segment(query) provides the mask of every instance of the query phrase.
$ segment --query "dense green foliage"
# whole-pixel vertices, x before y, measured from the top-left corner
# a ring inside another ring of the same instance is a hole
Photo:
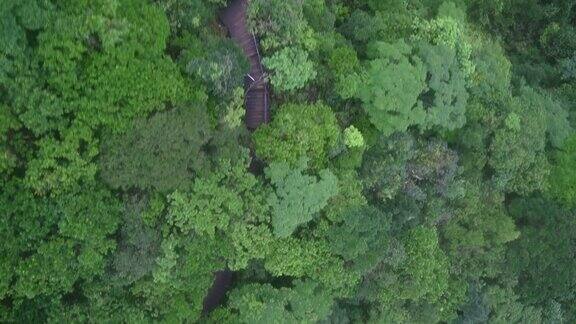
[[[194,174],[203,172],[209,164],[209,159],[204,151],[204,147],[209,141],[211,137],[208,119],[201,107],[189,107],[156,114],[149,119],[139,119],[134,122],[131,129],[124,134],[112,137],[102,144],[101,161],[100,166],[102,179],[114,188],[130,189],[132,187],[143,189],[153,188],[164,191],[177,189],[187,185]]]
[[[572,323],[576,320],[576,3],[571,0],[250,0],[247,10],[248,29],[260,40],[262,61],[271,90],[271,122],[250,133],[243,124],[245,76],[249,61],[218,19],[218,11],[233,0],[1,0],[0,5],[0,236],[0,323]],[[225,269],[232,271],[232,283],[218,305],[204,305],[216,272]]]
[[[270,197],[269,202],[272,209],[272,225],[276,236],[283,237],[288,237],[293,233],[297,226],[310,221],[316,213],[320,212],[327,204],[329,199],[336,195],[338,189],[336,176],[328,169],[321,170],[319,173],[320,178],[318,181],[313,177],[301,174],[306,167],[306,160],[301,160],[297,169],[291,169],[287,163],[277,162],[272,163],[269,168],[265,170],[266,175],[275,189],[275,193]]]

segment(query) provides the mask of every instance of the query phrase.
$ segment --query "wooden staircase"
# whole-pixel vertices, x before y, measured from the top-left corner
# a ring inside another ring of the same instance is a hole
[[[258,47],[258,41],[254,35],[249,32],[247,24],[247,12],[248,0],[233,0],[229,4],[220,14],[220,19],[228,29],[230,37],[240,46],[250,63],[250,71],[245,77],[245,102],[246,112],[245,121],[248,128],[253,130],[263,123],[269,123],[269,90],[265,72],[261,63],[261,58]]]

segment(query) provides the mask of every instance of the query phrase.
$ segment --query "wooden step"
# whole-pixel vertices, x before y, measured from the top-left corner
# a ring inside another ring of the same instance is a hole
[[[258,40],[248,31],[246,12],[248,4],[247,0],[233,0],[225,10],[220,15],[221,19],[228,29],[230,36],[234,41],[242,50],[246,56],[250,64],[250,75],[253,79],[245,75],[244,82],[246,91],[245,98],[245,104],[246,112],[245,121],[248,128],[252,129],[269,120],[269,99],[267,82],[264,78],[264,73],[258,51]]]

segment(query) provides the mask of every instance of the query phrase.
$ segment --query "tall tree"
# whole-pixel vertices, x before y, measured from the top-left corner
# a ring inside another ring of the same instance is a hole
[[[512,202],[510,209],[512,215],[520,225],[519,227],[522,232],[520,238],[512,243],[507,256],[509,263],[509,271],[517,274],[519,282],[517,289],[522,301],[530,305],[544,307],[551,302],[558,302],[566,316],[566,321],[574,320],[575,311],[574,306],[576,279],[573,252],[574,233],[576,225],[573,221],[574,215],[573,211],[566,210],[541,198],[519,199]]]
[[[265,0],[251,1],[248,10],[248,20],[251,30],[263,37],[262,44],[265,50],[276,49],[291,45],[296,45],[301,44],[309,48],[314,46],[313,30],[310,28],[304,15],[304,2],[296,0],[290,0],[286,1],[276,0],[269,1]]]
[[[426,44],[421,44],[419,48],[419,54],[428,70],[427,75],[427,87],[421,95],[423,105],[427,112],[424,124],[424,128],[430,128],[439,127],[442,129],[453,130],[462,127],[465,122],[465,114],[468,96],[467,90],[466,75],[462,70],[455,51],[444,45],[433,46]]]
[[[303,158],[295,169],[291,169],[288,164],[279,162],[273,163],[265,171],[266,175],[270,180],[275,189],[275,194],[270,196],[269,201],[272,208],[272,223],[275,235],[279,237],[286,237],[291,235],[295,231],[298,226],[306,223],[313,219],[315,215],[327,205],[329,199],[338,194],[338,179],[331,171],[324,169],[319,172],[319,178],[303,174],[307,162]]]
[[[387,136],[397,131],[404,131],[410,126],[424,123],[425,111],[418,99],[426,85],[426,69],[422,61],[412,53],[412,47],[402,41],[393,44],[382,42],[374,42],[369,48],[368,54],[371,60],[366,63],[364,71],[358,78],[357,92],[354,96],[359,98],[363,103],[365,109],[368,113],[373,124]]]
[[[316,71],[313,63],[309,61],[307,52],[298,48],[286,47],[270,57],[264,58],[262,62],[266,68],[272,71],[271,76],[271,83],[278,91],[291,91],[300,89],[316,77]]]
[[[576,184],[573,179],[576,179],[576,136],[573,135],[570,139],[568,139],[562,149],[558,150],[553,157],[553,163],[550,178],[550,184],[549,191],[550,195],[567,206],[568,207],[573,207],[576,203]]]
[[[121,207],[118,201],[106,190],[98,186],[90,185],[68,192],[58,199],[38,198],[23,187],[21,183],[14,181],[4,188],[1,195],[3,219],[1,231],[9,244],[3,246],[2,289],[0,295],[5,298],[9,296],[14,300],[24,300],[39,297],[55,297],[74,292],[76,282],[89,282],[103,273],[106,263],[105,256],[115,248],[115,243],[111,237],[118,225]]]
[[[495,132],[490,148],[490,157],[487,164],[493,168],[495,174],[493,178],[497,186],[508,192],[516,192],[524,194],[537,190],[547,189],[547,180],[550,168],[544,151],[546,146],[546,121],[544,107],[538,104],[538,94],[530,88],[522,88],[521,96],[513,98],[508,101],[510,111],[503,121],[501,126]]]
[[[373,270],[375,266],[385,258],[385,252],[388,248],[390,217],[371,206],[363,207],[351,207],[343,216],[343,222],[331,227],[328,232],[328,239],[332,247],[333,252],[343,257],[351,265],[350,269],[364,274]]]
[[[298,323],[314,323],[323,320],[329,316],[332,310],[333,299],[329,292],[313,281],[296,281],[293,288],[289,288],[285,287],[277,289],[268,284],[249,284],[241,287],[233,291],[230,296],[230,309],[238,313],[236,320],[243,323],[262,323],[275,322]]]
[[[104,142],[100,159],[101,173],[102,177],[107,183],[116,188],[129,189],[133,187],[144,189],[154,188],[163,191],[186,188],[195,175],[205,174],[210,167],[210,162],[205,150],[212,135],[212,130],[202,105],[197,104],[157,114],[148,119],[139,119],[134,122],[132,129],[125,134],[114,136]]]
[[[317,170],[325,166],[330,156],[331,150],[337,146],[340,135],[340,129],[334,114],[329,107],[320,103],[309,105],[287,104],[280,107],[278,112],[270,124],[260,127],[254,134],[255,149],[258,156],[265,159],[269,162],[287,162],[292,165],[296,165],[303,156],[308,159],[310,168]]]

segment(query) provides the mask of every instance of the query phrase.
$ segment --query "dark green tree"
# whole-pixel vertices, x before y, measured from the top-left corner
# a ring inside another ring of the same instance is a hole
[[[290,0],[286,1],[276,0],[269,1],[265,0],[250,1],[248,9],[248,20],[251,30],[256,34],[262,36],[262,46],[267,50],[272,49],[276,49],[291,45],[296,45],[301,44],[306,48],[310,48],[314,46],[315,42],[313,31],[310,27],[304,15],[304,2],[296,0]]]
[[[538,101],[538,94],[531,89],[524,88],[520,97],[516,97],[508,101],[510,111],[503,121],[500,127],[495,131],[493,139],[489,149],[490,155],[487,163],[494,171],[494,181],[498,187],[508,192],[516,192],[524,194],[537,190],[547,189],[547,179],[550,167],[544,151],[546,146],[546,126],[545,111]]]
[[[328,239],[332,247],[333,252],[343,257],[348,263],[353,265],[349,269],[359,272],[363,274],[373,270],[376,265],[386,257],[385,252],[388,248],[390,217],[371,206],[353,207],[343,215],[343,222],[331,227],[328,232]]]
[[[153,188],[164,191],[187,188],[194,176],[204,174],[210,167],[210,162],[205,150],[212,135],[212,130],[202,105],[196,104],[157,114],[148,119],[139,119],[134,122],[132,129],[125,134],[115,136],[104,142],[102,146],[102,153],[100,158],[101,176],[107,183],[116,188],[129,189],[133,187],[144,189]]]
[[[572,207],[576,202],[576,184],[573,179],[576,179],[576,166],[574,165],[576,162],[576,137],[572,136],[569,140],[567,140],[563,148],[555,153],[554,155],[552,168],[550,176],[550,184],[549,191],[550,195],[567,206]]]
[[[455,51],[444,45],[433,46],[426,44],[420,45],[419,54],[428,71],[427,78],[427,87],[421,95],[424,108],[427,112],[424,127],[429,128],[439,127],[443,129],[453,130],[462,127],[465,122],[465,114],[468,96],[466,85],[466,75],[462,70]]]
[[[3,189],[1,198],[3,219],[1,230],[8,244],[3,246],[2,293],[1,298],[11,297],[13,301],[45,297],[56,298],[73,292],[78,281],[88,282],[103,274],[106,263],[105,256],[115,248],[116,244],[111,238],[118,225],[121,208],[120,203],[106,190],[99,186],[89,185],[64,194],[58,199],[38,198],[23,187],[21,183],[14,181]]]
[[[333,297],[320,285],[312,281],[296,281],[293,287],[275,288],[268,284],[249,284],[241,287],[233,291],[230,296],[230,309],[238,313],[236,320],[241,323],[265,323],[274,322],[297,323],[315,323],[325,319],[331,314],[333,301]]]
[[[574,289],[576,281],[572,242],[574,241],[575,225],[573,221],[574,213],[560,207],[541,198],[521,199],[513,201],[509,208],[512,215],[518,223],[523,225],[518,227],[522,232],[520,238],[512,243],[508,252],[509,270],[517,275],[519,280],[517,290],[522,301],[526,304],[544,308],[549,302],[554,301],[560,304],[563,312],[568,316],[564,319],[571,322],[574,318]]]

